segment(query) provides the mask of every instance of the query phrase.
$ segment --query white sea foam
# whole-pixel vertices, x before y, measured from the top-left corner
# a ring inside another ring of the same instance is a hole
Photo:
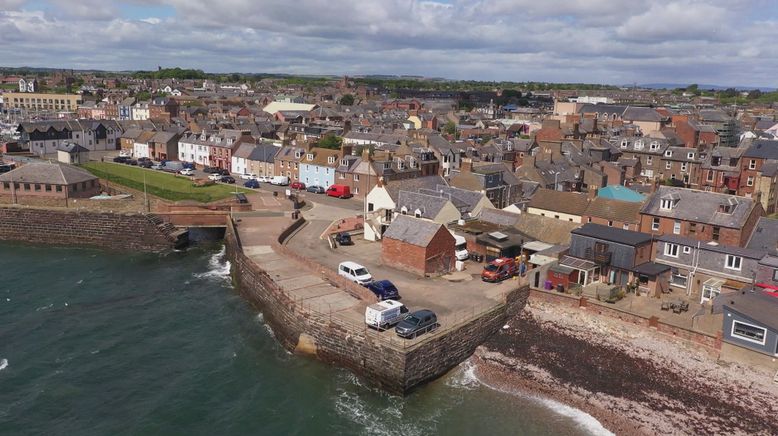
[[[507,394],[529,399],[538,403],[549,409],[559,415],[572,419],[578,426],[592,435],[603,436],[614,436],[614,434],[608,430],[595,418],[589,414],[579,409],[574,408],[554,400],[546,398],[520,391],[499,386],[494,386],[486,383],[475,375],[475,366],[471,364],[472,373],[472,377],[479,383],[493,390]],[[468,372],[467,370],[462,372]]]
[[[194,277],[200,279],[212,279],[222,281],[230,281],[230,270],[231,266],[229,261],[226,258],[226,247],[224,247],[218,252],[213,254],[210,258],[208,264],[208,271],[201,273],[197,273],[193,274]]]
[[[462,388],[470,390],[475,388],[481,384],[475,373],[476,366],[469,359],[459,365],[456,371],[453,372],[451,376],[447,378],[446,383],[447,386]]]
[[[37,311],[35,312],[46,310],[52,308],[54,304],[52,303],[46,306],[42,306],[35,309]]]
[[[372,408],[358,393],[342,390],[335,401],[335,408],[336,412],[362,427],[362,434],[379,436],[400,434],[410,436],[420,435],[429,433],[415,424],[402,419],[402,411],[396,403],[385,407]]]
[[[2,359],[0,359],[0,372],[8,367],[8,360],[4,358]]]

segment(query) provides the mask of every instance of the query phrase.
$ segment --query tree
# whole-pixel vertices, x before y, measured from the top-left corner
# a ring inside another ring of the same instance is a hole
[[[322,148],[340,150],[342,142],[342,138],[334,135],[327,135],[322,138],[318,141],[318,146]]]
[[[756,89],[749,92],[747,98],[750,100],[754,100],[760,98],[763,94],[761,90],[757,89]]]
[[[445,125],[443,129],[445,133],[449,134],[450,135],[454,135],[456,132],[456,125],[453,121],[449,120]]]
[[[355,100],[354,96],[351,94],[346,94],[341,97],[340,102],[341,105],[350,106],[354,104]]]

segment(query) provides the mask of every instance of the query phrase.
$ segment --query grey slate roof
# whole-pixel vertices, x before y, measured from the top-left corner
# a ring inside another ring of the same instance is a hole
[[[764,250],[771,254],[778,254],[778,219],[773,219],[766,217],[760,217],[754,229],[746,246],[751,249]]]
[[[656,192],[651,196],[641,210],[641,213],[651,215],[701,223],[731,228],[742,228],[749,216],[755,204],[753,199],[745,197],[667,186],[660,186]],[[677,198],[677,203],[672,210],[664,210],[660,208],[662,198]],[[718,207],[731,201],[737,203],[731,213],[720,212]]]
[[[660,122],[663,118],[655,109],[647,107],[633,107],[631,106],[626,108],[622,116],[623,119],[630,121],[637,121]]]
[[[386,189],[392,199],[397,202],[400,190],[415,192],[421,189],[434,189],[439,185],[446,185],[445,180],[436,174],[435,176],[431,176],[412,178],[400,180],[394,180],[384,183]]]
[[[757,139],[752,144],[743,154],[742,156],[748,158],[773,159],[778,159],[778,141],[771,140]]]
[[[76,143],[62,143],[57,146],[57,151],[63,151],[69,153],[75,153],[88,152],[88,149]]]
[[[768,327],[773,330],[778,330],[778,318],[775,313],[778,313],[778,298],[767,295],[757,289],[753,292],[747,290],[743,292],[731,294],[721,294],[717,299],[724,300],[722,304],[731,310],[741,314]]]
[[[503,226],[513,226],[517,224],[521,216],[518,214],[498,209],[485,208],[481,212],[479,219],[483,221]]]
[[[700,250],[726,254],[730,254],[753,259],[761,259],[766,254],[765,250],[758,248],[747,248],[718,244],[712,244],[700,241],[679,235],[667,234],[656,237],[658,241],[668,242],[684,246],[695,247],[696,249],[698,242]]]
[[[442,224],[435,223],[428,220],[420,219],[405,215],[398,215],[392,222],[384,233],[383,238],[393,239],[405,242],[416,246],[425,247],[429,245],[435,235],[442,226]]]
[[[572,231],[573,234],[584,236],[631,246],[637,246],[652,241],[652,235],[644,233],[633,231],[591,223],[587,223],[581,227]]]
[[[400,191],[398,197],[395,210],[400,211],[404,206],[409,214],[414,214],[416,210],[420,210],[422,218],[434,219],[445,205],[450,202],[448,198],[420,193],[418,192]]]
[[[37,162],[24,165],[9,172],[0,175],[0,181],[5,182],[36,183],[40,184],[61,185],[68,185],[97,179],[98,178],[86,171],[74,166],[57,162]]]

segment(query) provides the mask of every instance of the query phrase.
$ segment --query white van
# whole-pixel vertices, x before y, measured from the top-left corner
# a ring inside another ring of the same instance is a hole
[[[368,326],[381,330],[388,328],[400,322],[406,315],[409,311],[402,303],[392,300],[384,300],[368,306],[365,312],[365,321]]]
[[[271,185],[283,186],[287,186],[290,184],[289,177],[285,176],[274,176],[270,181]]]
[[[339,264],[338,270],[338,274],[349,280],[361,285],[366,285],[374,280],[371,275],[365,267],[354,262],[347,261]]]
[[[469,259],[469,253],[467,249],[467,243],[464,237],[454,234],[453,234],[455,241],[455,256],[457,260],[462,261]]]

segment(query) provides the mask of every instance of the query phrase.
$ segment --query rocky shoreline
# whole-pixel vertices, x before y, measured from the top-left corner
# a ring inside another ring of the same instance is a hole
[[[680,434],[778,434],[778,385],[772,383],[772,375],[765,370],[716,361],[704,352],[641,327],[567,308],[534,303],[508,322],[508,326],[478,349],[474,358],[478,378],[487,385],[503,391],[528,393],[552,399],[584,411],[596,418],[605,428],[619,435]]]

